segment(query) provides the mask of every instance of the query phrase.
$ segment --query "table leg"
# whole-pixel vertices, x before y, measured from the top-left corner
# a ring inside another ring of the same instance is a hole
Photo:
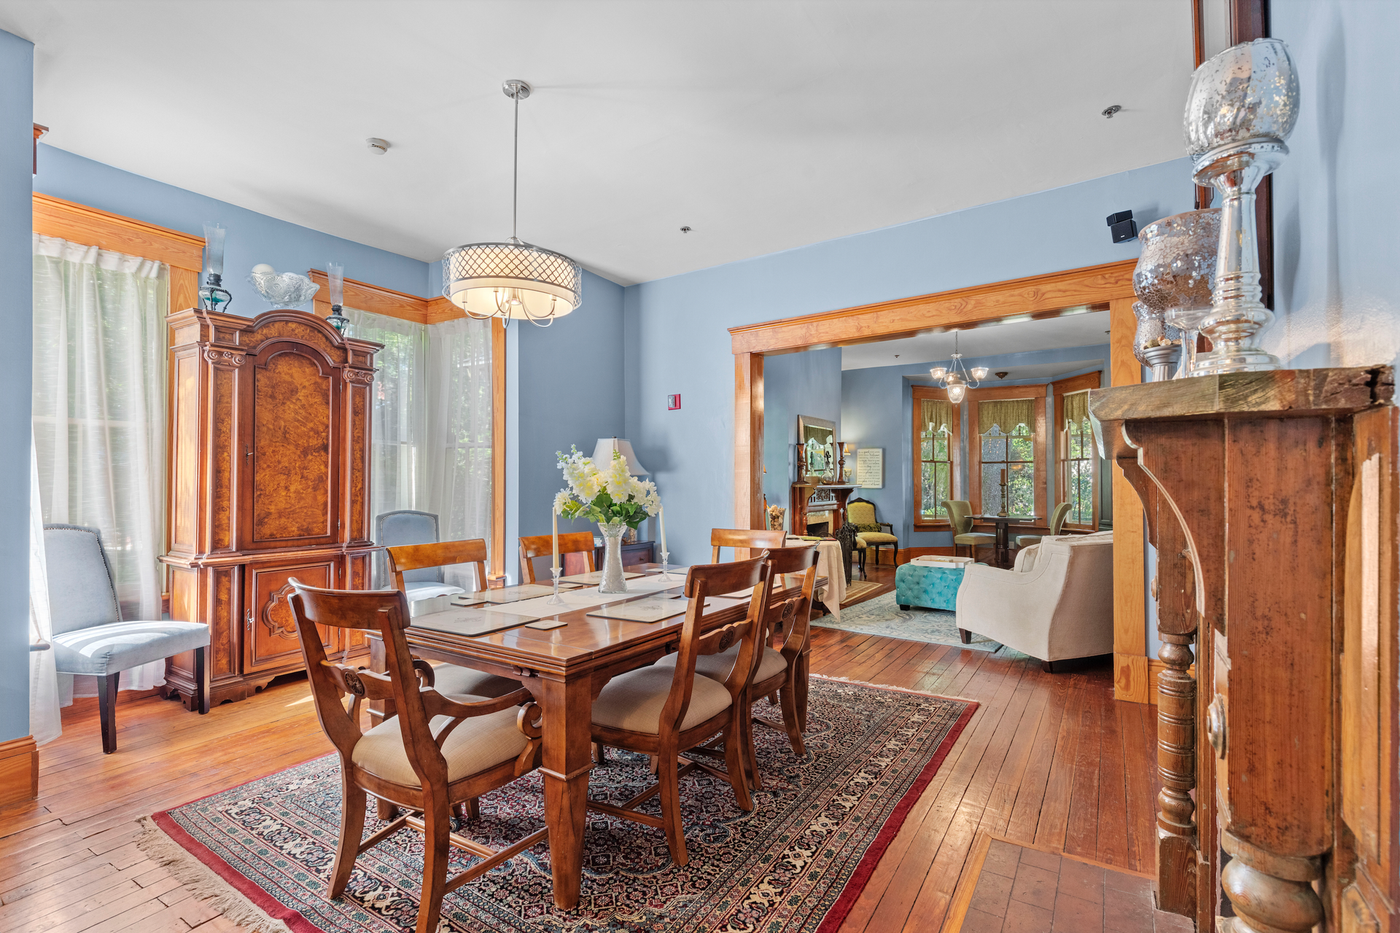
[[[543,761],[540,770],[543,775],[554,901],[557,908],[567,911],[576,907],[580,893],[586,819],[586,803],[589,775],[593,765],[591,749],[591,677],[586,676],[562,681],[544,679],[537,694],[543,713]]]

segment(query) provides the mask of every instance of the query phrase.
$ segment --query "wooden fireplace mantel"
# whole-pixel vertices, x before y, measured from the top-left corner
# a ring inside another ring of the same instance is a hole
[[[1200,930],[1214,929],[1222,888],[1243,922],[1230,929],[1310,931],[1315,924],[1363,896],[1349,878],[1366,873],[1349,840],[1363,828],[1342,824],[1351,767],[1338,751],[1361,720],[1342,713],[1350,683],[1342,672],[1343,586],[1358,559],[1348,548],[1347,524],[1360,459],[1392,479],[1396,475],[1394,381],[1390,366],[1233,374],[1091,390],[1089,404],[1102,454],[1115,460],[1143,502],[1148,539],[1158,550],[1157,578],[1152,582],[1164,668],[1159,675],[1159,769],[1162,779],[1157,828],[1157,898],[1159,908],[1192,917]],[[1393,649],[1395,592],[1368,589],[1379,608],[1369,616]],[[1395,720],[1395,692],[1379,699],[1374,690],[1361,698],[1384,724]],[[1380,539],[1391,541],[1385,560],[1395,563],[1396,523],[1391,515]],[[1357,823],[1382,818],[1354,807]],[[1222,867],[1220,849],[1232,858]]]

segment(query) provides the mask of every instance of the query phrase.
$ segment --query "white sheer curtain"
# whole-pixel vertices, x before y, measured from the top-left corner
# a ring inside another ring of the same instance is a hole
[[[425,451],[426,499],[438,514],[444,539],[490,538],[491,506],[491,425],[491,322],[464,318],[430,326],[425,380],[427,425]],[[475,585],[465,568],[454,568],[447,572],[447,582],[470,589]]]
[[[111,564],[124,619],[160,619],[163,574],[157,559],[163,548],[166,450],[165,397],[168,294],[168,271],[164,264],[34,234],[34,278],[33,427],[44,522],[71,523],[99,528]],[[146,689],[163,684],[163,660],[122,673],[121,689]],[[95,695],[93,678],[81,678],[72,688],[75,695]],[[66,693],[68,677],[61,676],[60,693]]]
[[[353,336],[385,344],[376,357],[377,374],[374,390],[371,499],[373,516],[396,509],[417,509],[438,514],[441,539],[490,538],[491,502],[491,335],[489,323],[464,319],[432,325],[423,325],[347,308]],[[471,589],[475,580],[467,568],[446,568],[447,581]]]
[[[52,627],[47,580],[39,477],[36,452],[31,439],[29,590],[30,600],[31,644],[51,643]],[[61,717],[59,711],[59,692],[53,650],[30,651],[30,732],[36,743],[41,745],[61,736]]]

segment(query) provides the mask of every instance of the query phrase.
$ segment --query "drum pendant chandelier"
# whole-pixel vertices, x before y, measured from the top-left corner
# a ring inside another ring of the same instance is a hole
[[[464,245],[448,250],[444,255],[444,296],[474,319],[483,320],[498,317],[507,325],[511,319],[528,320],[539,326],[549,326],[554,320],[575,310],[581,302],[581,267],[567,256],[525,243],[516,236],[518,205],[518,112],[520,100],[530,97],[531,87],[527,82],[512,79],[503,83],[503,93],[515,102],[515,131],[512,235],[509,242],[487,242]]]

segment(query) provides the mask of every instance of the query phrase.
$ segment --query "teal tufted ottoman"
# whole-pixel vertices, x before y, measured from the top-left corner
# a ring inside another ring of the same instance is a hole
[[[961,567],[939,567],[907,563],[896,568],[896,602],[902,610],[917,607],[954,611],[956,607],[956,596],[964,574]]]

